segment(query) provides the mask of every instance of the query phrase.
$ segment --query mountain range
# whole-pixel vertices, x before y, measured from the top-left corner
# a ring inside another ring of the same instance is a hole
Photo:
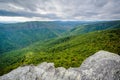
[[[18,66],[22,66],[30,64],[34,64],[36,65],[43,62],[54,62],[56,68],[62,66],[66,68],[73,67],[77,67],[88,57],[92,55],[96,52],[100,50],[104,50],[116,53],[116,54],[120,55],[120,28],[120,21],[102,21],[88,22],[72,21],[68,21],[64,22],[60,21],[44,22],[45,21],[40,22],[37,21],[33,22],[16,23],[6,24],[1,24],[0,27],[0,75],[2,75],[18,67]]]
[[[37,41],[42,41],[46,40],[60,36],[60,34],[67,31],[67,30],[72,28],[78,25],[86,23],[87,22],[75,22],[73,21],[67,22],[53,21],[55,22],[47,21],[49,22],[44,21],[38,22],[40,21],[33,21],[35,22],[31,22],[17,23],[13,23],[9,24],[5,23],[4,25],[3,22],[0,26],[0,42],[1,46],[0,49],[0,53],[8,52],[12,50],[23,48],[31,44],[32,44]]]

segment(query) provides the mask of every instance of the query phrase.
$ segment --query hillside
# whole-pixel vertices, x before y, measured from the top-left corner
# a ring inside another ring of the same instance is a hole
[[[116,28],[120,28],[120,21],[101,21],[99,22],[87,23],[76,27],[67,32],[66,31],[66,35],[70,34],[68,35],[74,35],[86,33],[90,32],[95,31],[103,30]]]
[[[100,50],[104,50],[116,53],[120,55],[120,33],[120,29],[114,29],[110,30],[105,30],[92,32],[84,34],[73,36],[66,37],[62,38],[57,38],[43,42],[44,43],[38,42],[30,46],[23,49],[12,51],[1,55],[0,58],[0,73],[1,75],[8,72],[17,67],[21,65],[32,64],[37,64],[43,62],[54,62],[56,67],[61,66],[62,66],[66,68],[71,67],[78,67],[83,61],[84,60],[89,56]]]
[[[44,21],[38,22],[39,21],[36,21],[32,22],[28,22],[20,23],[2,24],[0,26],[0,46],[1,44],[0,49],[0,54],[6,52],[8,52],[12,50],[19,49],[23,48],[31,44],[32,44],[37,41],[43,41],[53,38],[58,37],[62,34],[61,33],[65,32],[70,29],[78,25],[86,23],[87,22],[65,22],[55,21],[51,22],[53,21],[46,22],[48,21]]]

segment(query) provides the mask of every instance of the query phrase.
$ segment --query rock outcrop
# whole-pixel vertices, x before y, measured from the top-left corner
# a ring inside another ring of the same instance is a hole
[[[98,52],[92,56],[91,56],[83,62],[81,66],[80,67],[80,72],[82,76],[82,78],[81,76],[82,80],[120,80],[120,56],[116,54],[104,51],[100,51]]]
[[[81,66],[77,68],[72,68],[66,69],[62,67],[55,68],[53,63],[49,63],[45,62],[40,64],[41,65],[36,66],[32,65],[21,67],[18,68],[12,71],[11,72],[0,77],[0,80],[120,80],[120,56],[116,54],[104,51],[100,51],[96,53],[92,56],[91,56],[85,60]]]

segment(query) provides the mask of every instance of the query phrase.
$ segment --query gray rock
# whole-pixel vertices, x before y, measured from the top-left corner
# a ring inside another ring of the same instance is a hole
[[[100,51],[96,53],[92,56],[91,56],[83,62],[81,66],[80,65],[80,70],[79,70],[82,76],[81,75],[82,80],[120,80],[120,56],[116,54],[104,51]]]
[[[0,76],[0,80],[120,80],[120,56],[116,54],[104,51],[100,51],[94,54],[94,55],[89,57],[89,58],[85,60],[81,66],[77,68],[72,68],[66,69],[62,67],[55,68],[53,63],[50,63],[44,62],[37,66],[32,65],[21,67],[18,68],[14,70],[9,73],[2,76]]]

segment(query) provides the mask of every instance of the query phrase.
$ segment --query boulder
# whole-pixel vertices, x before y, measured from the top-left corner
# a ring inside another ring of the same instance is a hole
[[[80,70],[79,70],[82,76],[81,75],[82,80],[120,80],[120,56],[116,54],[105,51],[100,51],[96,53],[85,60],[80,67]]]

